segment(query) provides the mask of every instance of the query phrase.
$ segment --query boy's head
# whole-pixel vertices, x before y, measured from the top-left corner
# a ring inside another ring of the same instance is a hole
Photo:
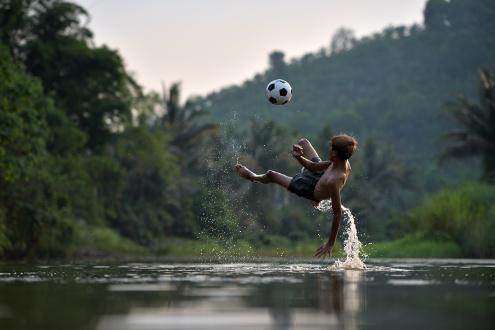
[[[330,146],[329,154],[330,152],[330,159],[335,156],[342,160],[348,160],[352,155],[357,148],[358,147],[358,143],[356,139],[346,134],[342,134],[332,137],[329,144]]]

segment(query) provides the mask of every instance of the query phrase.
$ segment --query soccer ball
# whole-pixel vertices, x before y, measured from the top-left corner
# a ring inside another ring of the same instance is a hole
[[[292,89],[289,83],[281,79],[277,79],[272,81],[267,85],[266,90],[266,96],[270,103],[277,105],[282,105],[287,103],[291,100],[292,94]]]

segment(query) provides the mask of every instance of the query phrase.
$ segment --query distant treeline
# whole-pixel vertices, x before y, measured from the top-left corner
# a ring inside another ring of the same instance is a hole
[[[379,149],[383,147],[397,151],[397,158],[422,173],[414,180],[420,191],[434,191],[444,186],[446,182],[457,182],[461,179],[477,177],[476,163],[470,168],[453,164],[439,167],[437,162],[442,146],[439,136],[458,125],[444,112],[446,103],[461,94],[475,98],[479,69],[495,70],[495,2],[491,0],[433,0],[427,2],[424,12],[424,21],[422,25],[389,27],[378,33],[358,39],[350,29],[344,28],[337,31],[326,48],[286,61],[284,52],[274,51],[269,56],[269,68],[239,85],[228,87],[204,97],[204,104],[218,120],[229,120],[236,113],[238,126],[246,127],[253,116],[284,123],[311,137],[328,125],[336,133],[344,132],[354,134],[362,142],[373,140]],[[292,84],[294,96],[291,103],[283,107],[274,107],[267,102],[261,92],[267,83],[276,78],[285,78]]]
[[[340,30],[332,40],[330,49],[286,63],[281,52],[272,52],[270,69],[239,87],[232,87],[206,97],[180,101],[180,83],[173,84],[159,93],[146,93],[127,71],[118,52],[106,46],[95,46],[92,33],[85,24],[88,13],[75,3],[57,0],[8,0],[0,3],[0,257],[59,257],[111,252],[140,253],[176,251],[185,240],[207,241],[210,246],[261,248],[286,247],[322,239],[328,232],[330,215],[313,212],[306,202],[278,188],[246,183],[233,174],[232,167],[238,157],[256,171],[275,169],[291,175],[300,169],[288,153],[291,145],[305,133],[325,157],[328,140],[334,132],[346,131],[358,135],[362,145],[353,163],[353,179],[343,202],[358,214],[365,241],[397,238],[414,231],[428,239],[437,238],[435,228],[414,220],[433,208],[428,204],[417,211],[405,211],[420,202],[425,191],[443,188],[435,158],[442,153],[435,141],[450,129],[461,127],[442,118],[444,103],[454,93],[474,94],[476,74],[481,67],[493,68],[495,49],[492,35],[494,6],[491,1],[428,1],[424,26],[390,28],[372,37],[355,40],[350,30]],[[264,101],[263,90],[268,79],[285,76],[294,86],[294,103],[283,109],[275,109]],[[464,229],[450,229],[448,237],[463,255],[486,256],[487,248],[474,245],[481,236],[469,236],[465,248],[462,234]],[[475,172],[490,182],[492,158],[481,152],[474,153],[486,166]],[[467,142],[461,138],[449,151],[464,147]],[[453,194],[461,195],[478,190],[470,188]],[[484,195],[490,196],[492,188],[483,186]]]

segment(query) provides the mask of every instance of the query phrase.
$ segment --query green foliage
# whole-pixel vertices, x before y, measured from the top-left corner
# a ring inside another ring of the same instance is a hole
[[[166,150],[168,137],[165,133],[152,131],[143,127],[128,128],[117,139],[110,149],[112,154],[126,173],[125,182],[120,190],[108,189],[106,194],[110,200],[115,198],[115,214],[109,217],[109,223],[123,235],[141,244],[150,246],[154,244],[157,238],[167,234],[171,234],[173,222],[173,218],[170,211],[180,207],[180,202],[173,193],[178,183],[180,175],[180,169],[176,157]],[[117,174],[115,183],[121,185]]]
[[[74,123],[87,134],[87,145],[92,149],[98,149],[110,139],[114,132],[122,129],[131,120],[131,109],[133,97],[140,94],[140,88],[126,71],[121,57],[117,52],[106,47],[94,47],[91,33],[81,22],[87,18],[87,13],[82,7],[70,2],[58,0],[33,0],[31,1],[7,1],[0,9],[0,17],[6,17],[2,40],[6,41],[11,50],[31,74],[40,79],[46,92],[53,96],[56,106],[65,112]]]
[[[429,196],[418,208],[411,210],[403,221],[406,227],[403,229],[408,232],[417,232],[428,240],[451,241],[461,247],[463,256],[478,257],[495,257],[495,242],[493,238],[495,234],[495,186],[478,183],[469,183],[454,189],[445,190]]]
[[[427,239],[417,235],[410,235],[399,239],[385,242],[368,243],[363,249],[364,253],[370,257],[377,258],[458,258],[464,256],[462,249],[457,243],[449,240],[441,240]]]
[[[67,156],[79,153],[83,150],[83,148],[87,141],[87,135],[79,129],[77,127],[62,111],[53,108],[46,112],[45,120],[50,129],[48,133],[48,137],[46,141],[46,149],[53,155],[62,156]]]
[[[244,152],[238,155],[241,161],[258,173],[264,173],[268,170],[274,170],[292,176],[300,170],[300,166],[289,154],[292,144],[297,143],[299,138],[296,131],[273,121],[262,122],[257,120],[252,120],[246,132],[240,133],[244,142]],[[280,227],[280,222],[281,208],[286,207],[291,199],[297,199],[297,197],[291,196],[277,186],[253,185],[249,182],[243,182],[244,186],[248,185],[249,189],[246,194],[245,202],[247,202],[249,207],[257,217],[261,227],[272,233],[276,233]]]
[[[166,247],[159,251],[160,255],[182,256],[223,257],[257,257],[268,256],[272,257],[295,256],[299,256],[304,257],[312,255],[319,246],[320,242],[308,242],[289,244],[284,238],[273,238],[278,241],[276,244],[268,246],[264,245],[256,245],[248,241],[243,240],[231,241],[227,242],[190,240],[174,239],[169,241]],[[334,248],[332,255],[335,257],[343,257],[343,249],[338,243]]]
[[[388,28],[379,33],[354,40],[352,32],[344,30],[338,51],[331,53],[309,53],[284,64],[285,75],[274,65],[240,85],[228,87],[204,97],[204,103],[216,118],[221,121],[227,120],[236,112],[238,126],[248,126],[251,115],[266,120],[272,119],[291,126],[310,136],[330,123],[334,133],[346,132],[354,135],[361,141],[372,139],[378,144],[392,145],[393,149],[400,151],[399,160],[420,170],[424,174],[417,178],[417,187],[425,192],[439,189],[447,180],[456,181],[467,177],[472,179],[477,172],[453,164],[446,168],[440,168],[436,162],[438,148],[434,143],[440,135],[455,126],[442,114],[442,106],[454,95],[462,93],[471,96],[474,92],[473,85],[478,68],[495,69],[495,41],[493,37],[495,8],[495,2],[489,0],[457,1],[428,1],[425,19],[426,26],[402,26]],[[275,108],[259,95],[274,77],[285,77],[294,87],[294,98],[283,109]],[[437,30],[432,22],[442,24],[443,28]],[[277,54],[276,59],[283,59],[283,55]]]
[[[182,167],[186,167],[190,170],[197,171],[203,164],[199,161],[204,155],[204,140],[216,134],[219,126],[215,123],[207,122],[206,118],[210,114],[193,99],[186,100],[185,104],[181,104],[180,83],[173,83],[168,91],[163,89],[159,105],[163,114],[154,121],[154,126],[160,130],[163,130],[172,135],[171,144],[173,152],[178,156],[182,163]]]
[[[6,221],[5,216],[5,210],[2,208],[0,208],[0,257],[4,254],[6,250],[10,248],[11,244],[8,236],[7,229],[5,222]]]
[[[476,156],[481,156],[483,163],[483,178],[488,181],[495,182],[495,83],[493,74],[483,69],[480,73],[480,105],[472,103],[464,97],[460,97],[450,105],[450,112],[463,128],[449,133],[443,137],[452,143],[444,152],[443,157],[460,158]]]
[[[280,222],[280,226],[277,231],[282,236],[287,238],[292,242],[308,241],[310,237],[314,237],[313,233],[315,232],[315,226],[314,222],[309,219],[307,212],[300,208],[284,208],[279,216],[281,218]]]
[[[88,12],[76,4],[59,0],[8,0],[0,3],[0,206],[0,255],[10,257],[53,257],[150,252],[177,255],[234,256],[275,255],[312,255],[329,229],[331,215],[314,212],[307,202],[275,186],[255,185],[233,175],[232,168],[238,158],[259,174],[271,169],[293,176],[301,167],[289,154],[290,148],[306,132],[324,159],[328,155],[328,142],[335,128],[355,134],[362,143],[361,150],[352,159],[354,175],[344,193],[344,203],[358,213],[360,231],[377,240],[394,237],[389,228],[413,234],[393,242],[372,244],[374,256],[400,256],[472,256],[493,257],[494,187],[473,184],[438,193],[406,216],[396,215],[415,203],[423,191],[437,189],[443,182],[433,159],[438,154],[431,141],[452,124],[438,117],[442,102],[454,92],[464,91],[470,96],[472,75],[479,66],[492,68],[495,51],[492,1],[429,0],[425,13],[425,27],[390,27],[378,34],[357,40],[349,29],[340,29],[332,40],[329,51],[323,50],[288,62],[281,51],[272,51],[268,70],[239,86],[226,88],[203,99],[180,100],[180,83],[158,93],[144,94],[128,72],[118,52],[107,47],[95,47],[91,31],[83,24]],[[291,104],[278,112],[257,96],[268,80],[283,76],[293,83],[296,94]],[[477,108],[492,108],[491,84]],[[413,167],[421,168],[421,177],[413,178]],[[493,131],[489,125],[481,130],[484,137]],[[485,73],[484,86],[492,79]],[[219,123],[208,117],[211,110]],[[401,222],[386,222],[393,216]],[[333,255],[343,253],[339,245]],[[483,157],[491,159],[490,148]],[[476,121],[490,122],[489,116]],[[459,48],[477,51],[456,52]],[[471,175],[471,167],[463,170]]]
[[[378,145],[374,140],[368,140],[363,143],[356,155],[351,161],[353,174],[343,194],[346,206],[351,208],[360,220],[360,232],[366,236],[371,237],[374,241],[388,238],[386,230],[387,224],[385,220],[389,218],[395,213],[405,210],[418,200],[414,182],[414,174],[410,166],[401,161],[396,151],[388,145]]]
[[[488,0],[465,1],[461,0],[431,0],[427,2],[424,12],[425,19],[425,24],[428,29],[435,30],[439,30],[453,28],[461,28],[465,27],[472,28],[477,25],[481,25],[494,28],[495,26],[492,18],[495,13],[492,1]]]
[[[2,46],[0,50],[0,99],[0,126],[0,184],[2,188],[0,192],[1,227],[0,242],[2,253],[12,253],[16,255],[26,255],[35,254],[49,256],[60,253],[71,239],[71,223],[67,220],[64,208],[57,208],[57,178],[51,176],[49,166],[51,159],[46,151],[47,140],[52,135],[45,119],[48,115],[57,113],[50,99],[44,96],[39,82],[25,73],[14,64],[9,55]]]
[[[237,218],[229,203],[229,196],[221,190],[215,188],[201,191],[195,196],[193,204],[194,209],[193,210],[198,222],[199,238],[203,237],[214,238],[220,240],[224,240],[231,239],[236,236],[239,231],[239,226]]]
[[[106,254],[120,254],[125,255],[134,254],[138,254],[142,255],[147,253],[146,249],[129,240],[122,237],[112,229],[105,227],[98,227],[78,226],[74,243],[74,250],[77,255],[88,256]]]
[[[17,68],[4,48],[0,45],[0,101],[0,183],[10,182],[27,177],[43,156],[45,150],[46,126],[44,118],[45,113],[51,109],[52,105],[48,99],[44,97],[39,82],[26,74],[21,69]]]

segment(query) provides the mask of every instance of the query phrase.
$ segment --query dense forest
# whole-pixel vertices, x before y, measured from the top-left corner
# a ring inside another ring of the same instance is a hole
[[[494,256],[493,236],[495,232],[493,178],[494,169],[495,89],[491,72],[495,67],[494,2],[486,0],[429,0],[424,11],[424,25],[388,28],[378,34],[357,40],[349,29],[341,29],[334,35],[328,48],[287,62],[280,51],[269,54],[270,68],[239,86],[228,87],[214,94],[182,100],[179,82],[159,92],[146,93],[126,68],[119,52],[106,46],[97,46],[87,25],[88,11],[72,2],[57,0],[8,0],[0,3],[0,256],[11,258],[80,256],[107,253],[212,254],[216,249],[232,255],[318,244],[328,232],[331,216],[312,209],[308,203],[278,188],[246,183],[233,174],[232,167],[238,158],[257,171],[275,169],[291,175],[300,168],[288,153],[292,144],[305,134],[324,156],[331,133],[350,132],[360,140],[360,149],[353,161],[353,176],[343,200],[358,215],[360,231],[365,242],[395,239],[393,248],[418,245],[425,251],[435,249],[447,256]],[[268,80],[284,76],[294,87],[293,102],[279,109],[266,102],[263,91]],[[464,179],[485,181],[450,187]],[[476,213],[451,213],[460,208]],[[382,245],[381,255],[386,255],[387,246]]]
[[[472,169],[456,166],[438,167],[435,161],[441,147],[437,137],[456,124],[443,112],[446,103],[461,94],[473,97],[477,95],[478,70],[483,69],[495,69],[495,20],[495,6],[491,0],[466,1],[462,0],[446,1],[428,1],[424,11],[424,23],[420,25],[389,27],[376,34],[356,39],[351,29],[343,28],[335,33],[328,46],[316,52],[286,61],[284,52],[274,51],[269,56],[269,68],[237,86],[228,87],[204,97],[204,104],[219,121],[231,119],[235,112],[238,126],[246,126],[252,116],[269,119],[289,125],[307,136],[315,137],[326,124],[337,133],[342,132],[352,133],[361,141],[374,140],[377,146],[390,148],[399,152],[397,157],[417,169],[421,168],[425,180],[418,178],[419,185],[428,191],[437,189],[454,176],[469,177]],[[268,82],[279,77],[287,79],[293,87],[294,97],[289,105],[277,108],[270,105],[259,91],[264,89]]]

